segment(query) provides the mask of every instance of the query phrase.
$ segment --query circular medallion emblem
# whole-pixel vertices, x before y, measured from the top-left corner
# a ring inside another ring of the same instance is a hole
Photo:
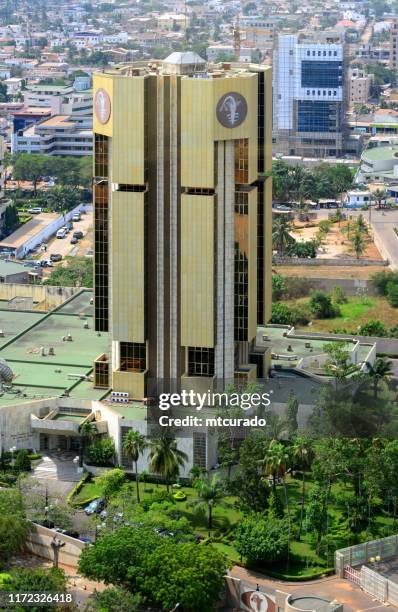
[[[96,91],[94,104],[95,108],[95,113],[98,120],[101,124],[106,124],[110,118],[111,110],[111,103],[108,93],[103,89],[101,88]]]
[[[242,124],[246,117],[248,108],[245,98],[239,92],[230,92],[223,95],[218,102],[216,110],[216,115],[219,122],[226,128],[235,128]]]

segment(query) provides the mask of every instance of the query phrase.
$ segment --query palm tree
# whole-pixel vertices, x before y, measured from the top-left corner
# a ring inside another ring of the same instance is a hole
[[[283,255],[285,250],[293,241],[291,234],[290,236],[291,225],[288,219],[283,215],[279,215],[273,223],[272,234],[273,245],[277,251]]]
[[[300,468],[302,473],[302,488],[301,497],[300,520],[298,541],[301,537],[305,503],[305,473],[311,464],[314,456],[311,441],[307,438],[303,436],[299,436],[294,439],[291,449],[291,453],[293,458]]]
[[[359,214],[359,215],[356,221],[356,227],[357,231],[361,232],[365,235],[367,235],[369,233],[369,229],[367,224],[362,214]]]
[[[213,510],[216,505],[224,505],[225,491],[223,485],[220,481],[218,475],[216,473],[211,477],[197,479],[194,483],[194,486],[197,490],[198,494],[198,498],[190,503],[194,506],[204,506],[207,508],[208,518],[208,526],[209,532],[212,528],[213,522]]]
[[[378,209],[382,208],[382,203],[386,198],[386,194],[385,190],[381,189],[376,189],[372,194],[374,199],[377,203],[377,207]]]
[[[147,445],[145,436],[134,430],[130,430],[124,437],[123,442],[123,450],[126,455],[131,461],[135,466],[136,491],[137,501],[139,504],[140,500],[139,486],[138,463],[139,458]]]
[[[360,257],[364,252],[366,248],[363,232],[357,229],[354,234],[351,238],[352,249],[355,253],[358,260]]]
[[[82,467],[83,465],[83,460],[87,443],[92,441],[92,440],[97,433],[97,429],[93,421],[86,421],[81,425],[79,429],[80,439],[80,445],[79,466]]]
[[[392,369],[393,363],[384,357],[377,357],[374,364],[367,363],[368,371],[368,376],[372,381],[373,387],[373,391],[374,399],[377,399],[378,397],[379,386],[382,380],[392,377]]]
[[[271,472],[273,479],[273,487],[274,495],[276,495],[276,477],[278,476],[282,478],[288,521],[288,532],[289,550],[290,548],[291,522],[289,501],[285,477],[288,466],[290,462],[290,458],[289,453],[285,446],[276,440],[272,440],[269,445],[264,458],[261,463],[264,467],[266,478]]]
[[[157,438],[156,438],[150,442],[149,467],[150,471],[161,476],[165,479],[167,491],[169,491],[170,480],[178,477],[180,468],[185,464],[188,459],[186,453],[177,448],[176,440],[168,436],[162,436]]]

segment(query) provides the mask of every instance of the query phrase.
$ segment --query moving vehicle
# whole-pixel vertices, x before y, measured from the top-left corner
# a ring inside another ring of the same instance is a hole
[[[79,230],[75,231],[74,230],[73,237],[78,239],[78,240],[82,238],[83,238],[84,234],[83,235],[83,231]]]
[[[56,236],[58,239],[62,239],[66,237],[67,232],[65,228],[62,228],[57,231]]]
[[[76,244],[78,243],[78,239],[77,238],[73,236],[70,241],[70,244]]]
[[[99,514],[104,510],[105,506],[105,501],[103,498],[99,498],[95,500],[94,500],[84,508],[86,515]]]
[[[75,222],[80,221],[81,219],[81,214],[79,213],[74,213],[72,216],[72,221]]]
[[[58,262],[62,260],[62,255],[58,253],[55,253],[50,255],[50,260],[53,262]]]

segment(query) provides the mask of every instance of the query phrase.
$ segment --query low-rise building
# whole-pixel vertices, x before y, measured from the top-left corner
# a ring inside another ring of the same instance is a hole
[[[13,142],[12,151],[16,152],[37,153],[49,155],[66,155],[77,156],[92,155],[92,149],[93,138],[92,127],[92,117],[80,117],[68,115],[54,115],[30,126],[14,135]]]
[[[374,74],[365,74],[365,72],[357,68],[350,71],[348,78],[348,101],[350,105],[357,104],[366,104],[369,99],[372,85],[374,81]]]

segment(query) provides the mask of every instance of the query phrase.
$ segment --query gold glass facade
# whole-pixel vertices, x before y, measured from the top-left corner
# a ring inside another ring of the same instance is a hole
[[[115,390],[125,390],[138,399],[142,398],[149,380],[206,379],[228,383],[242,364],[260,363],[257,353],[251,360],[258,323],[264,323],[269,315],[271,299],[271,216],[271,192],[265,175],[271,164],[271,81],[269,68],[254,66],[213,71],[200,62],[199,66],[168,65],[166,60],[145,66],[139,63],[94,76],[94,99],[99,101],[94,113],[95,151],[95,276],[96,324],[98,330],[110,329],[112,344],[112,385]]]

